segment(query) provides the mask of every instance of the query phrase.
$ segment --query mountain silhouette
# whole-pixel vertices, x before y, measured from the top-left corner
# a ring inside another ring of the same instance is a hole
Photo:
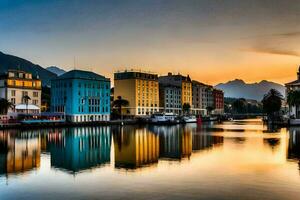
[[[263,80],[257,83],[246,83],[242,80],[240,79],[234,79],[236,80],[229,81],[226,83],[221,83],[215,86],[215,87],[224,91],[224,97],[241,98],[252,99],[256,100],[261,101],[264,95],[265,94],[271,89],[275,89],[279,91],[284,97],[285,93],[285,88],[283,85],[265,80]]]
[[[47,67],[46,69],[51,72],[57,75],[58,76],[59,76],[65,73],[66,71],[56,66],[49,66],[51,67]]]
[[[45,86],[49,86],[50,84],[51,79],[52,79],[58,76],[56,74],[49,71],[39,65],[34,64],[31,62],[22,58],[16,56],[5,54],[1,52],[0,53],[0,71],[1,73],[6,72],[10,69],[20,70],[32,73],[34,76],[36,75],[40,76],[39,77],[42,81],[42,85]]]

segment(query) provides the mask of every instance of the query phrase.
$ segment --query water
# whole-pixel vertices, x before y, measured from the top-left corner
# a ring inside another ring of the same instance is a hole
[[[208,124],[200,126],[194,124],[171,126],[157,126],[91,127],[14,131],[0,131],[0,199],[146,199],[270,199],[299,199],[300,193],[300,173],[299,169],[300,147],[300,128],[269,130],[261,124],[260,120],[248,120],[246,121],[227,122],[222,124]]]

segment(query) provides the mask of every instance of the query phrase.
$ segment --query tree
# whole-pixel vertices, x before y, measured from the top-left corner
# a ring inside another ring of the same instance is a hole
[[[211,114],[214,109],[212,106],[207,106],[206,109],[208,113],[208,115],[212,115]]]
[[[28,115],[28,108],[29,100],[31,100],[31,99],[28,95],[24,95],[22,98],[26,105],[26,112]]]
[[[129,103],[126,99],[122,99],[121,95],[120,97],[119,95],[116,100],[113,101],[113,107],[116,107],[118,109],[118,113],[121,117],[122,119],[122,107],[125,107],[129,105]]]
[[[9,108],[13,108],[12,109],[14,108],[14,104],[10,102],[6,99],[2,98],[0,98],[0,114],[7,114]]]
[[[234,112],[237,113],[241,114],[242,113],[246,113],[247,111],[247,103],[246,99],[242,98],[238,98],[240,99],[235,100],[232,105],[233,109]]]
[[[182,107],[183,111],[185,114],[189,114],[190,110],[191,107],[189,103],[184,103]]]
[[[272,120],[276,114],[277,113],[280,111],[282,103],[283,98],[282,94],[278,91],[274,89],[271,89],[268,93],[264,95],[264,97],[262,101],[263,106],[263,110],[270,118]]]
[[[298,115],[299,108],[300,102],[300,91],[290,91],[287,96],[287,102],[289,106],[289,107],[294,106],[295,106],[296,110],[296,115]]]

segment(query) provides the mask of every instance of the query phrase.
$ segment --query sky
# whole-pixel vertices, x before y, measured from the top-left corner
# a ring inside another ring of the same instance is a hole
[[[169,72],[185,74],[189,74],[191,78],[205,83],[214,84],[234,79],[242,79],[247,82],[258,82],[262,80],[267,80],[284,83],[294,80],[300,61],[300,0],[170,0],[79,0],[13,0],[0,0],[0,51],[27,59],[44,67],[57,66],[66,70],[76,69],[89,70],[112,78],[114,71],[128,69],[140,69],[157,73],[163,75]]]

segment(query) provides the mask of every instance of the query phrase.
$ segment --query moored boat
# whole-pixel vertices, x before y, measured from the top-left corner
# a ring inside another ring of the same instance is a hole
[[[185,116],[183,117],[183,121],[186,123],[196,123],[197,121],[197,120],[196,116],[192,115],[188,115],[190,116]]]

